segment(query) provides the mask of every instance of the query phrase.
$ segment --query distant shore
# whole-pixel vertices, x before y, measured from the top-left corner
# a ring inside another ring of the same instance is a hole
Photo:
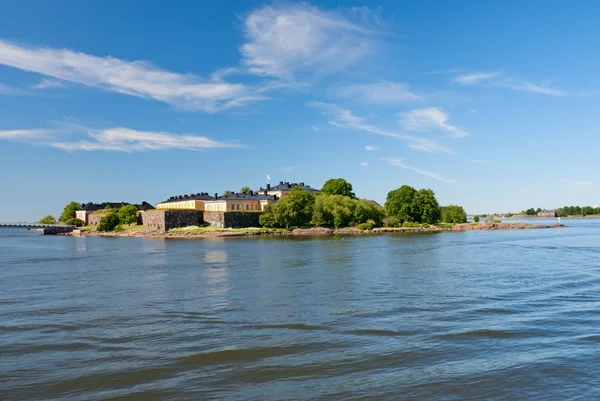
[[[287,231],[263,231],[255,229],[251,230],[230,230],[226,229],[210,232],[165,232],[157,230],[128,230],[120,232],[101,232],[93,230],[76,230],[71,233],[62,235],[80,236],[113,237],[171,238],[206,238],[227,237],[268,236],[320,236],[343,235],[381,235],[399,233],[432,233],[448,231],[452,232],[473,231],[510,230],[535,229],[563,228],[567,226],[562,224],[542,225],[518,222],[514,223],[471,223],[457,224],[448,228],[444,228],[432,225],[428,227],[410,228],[400,227],[396,228],[390,227],[375,228],[371,230],[362,230],[351,228],[334,229],[321,227],[305,229],[299,228]]]

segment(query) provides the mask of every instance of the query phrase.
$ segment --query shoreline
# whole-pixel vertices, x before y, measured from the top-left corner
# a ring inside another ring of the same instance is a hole
[[[262,236],[300,236],[304,237],[346,235],[374,235],[424,233],[479,231],[538,229],[563,228],[568,227],[562,224],[540,225],[525,223],[484,223],[475,224],[471,223],[457,224],[450,228],[444,228],[436,226],[413,228],[397,227],[383,227],[370,230],[361,230],[350,228],[335,229],[318,227],[306,229],[298,228],[289,231],[279,232],[263,232],[255,230],[241,231],[226,231],[228,230],[209,232],[165,232],[157,230],[134,230],[119,232],[102,232],[87,230],[76,230],[71,233],[59,234],[77,237],[111,237],[164,238],[216,238]]]

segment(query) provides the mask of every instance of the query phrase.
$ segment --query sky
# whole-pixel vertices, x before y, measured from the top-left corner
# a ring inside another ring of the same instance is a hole
[[[554,208],[566,205],[600,205],[600,183],[595,174],[600,170],[600,56],[595,48],[600,41],[600,8],[595,1],[425,1],[413,2],[383,1],[264,2],[70,1],[0,1],[0,221],[34,221],[49,213],[57,216],[69,201],[157,203],[173,195],[264,187],[268,174],[273,182],[302,182],[317,188],[331,177],[343,177],[353,184],[356,195],[383,203],[388,192],[403,185],[433,189],[441,205],[460,204],[470,213],[513,212],[531,207]]]

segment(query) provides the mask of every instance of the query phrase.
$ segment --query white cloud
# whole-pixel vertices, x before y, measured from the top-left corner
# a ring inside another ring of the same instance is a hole
[[[0,82],[0,95],[19,95],[24,93],[22,91],[4,84]]]
[[[359,164],[363,167],[367,167],[368,166],[368,162],[362,162]]]
[[[442,182],[449,183],[455,183],[455,181],[441,176],[437,174],[424,170],[411,166],[407,165],[400,159],[384,159],[393,165],[401,168],[409,170],[421,175],[427,176],[431,178]]]
[[[374,151],[378,149],[378,147],[374,146],[367,145],[366,147],[365,145],[365,149],[368,151]]]
[[[57,80],[53,79],[44,78],[37,84],[32,87],[35,89],[43,89],[54,88],[58,88],[65,87],[63,83]]]
[[[331,118],[328,123],[333,126],[345,128],[350,128],[373,134],[405,140],[409,142],[408,146],[412,149],[433,153],[445,153],[454,154],[453,151],[430,139],[412,136],[398,133],[386,130],[373,125],[367,124],[363,118],[354,115],[348,110],[334,104],[313,101],[308,103],[309,106],[319,109],[325,115]]]
[[[538,85],[525,80],[498,72],[468,72],[455,76],[452,80],[452,82],[464,85],[470,85],[483,84],[490,86],[502,87],[513,90],[518,91],[542,94],[553,96],[564,96],[568,93],[559,89],[553,88],[548,85]]]
[[[218,148],[236,148],[242,146],[234,142],[220,142],[201,136],[189,134],[175,134],[167,132],[138,131],[126,128],[91,129],[78,126],[73,126],[68,129],[60,130],[44,129],[12,130],[0,131],[0,139],[30,143],[34,145],[43,145],[70,151],[83,150],[88,151],[99,150],[133,152],[139,151],[176,149],[195,150]],[[84,139],[65,138],[66,134],[73,134],[82,131],[82,127],[87,133]]]
[[[166,71],[145,61],[128,61],[109,56],[99,57],[69,50],[46,48],[33,48],[23,47],[0,39],[0,65],[6,65],[26,71],[37,73],[58,79],[128,95],[158,100],[186,110],[201,110],[207,112],[214,112],[240,106],[265,98],[261,95],[256,95],[257,91],[242,84],[235,84],[222,81],[203,81],[193,75],[180,74]]]
[[[295,166],[285,166],[280,169],[281,172],[291,172],[297,169],[296,168]]]
[[[324,11],[307,3],[279,5],[267,5],[253,11],[242,20],[246,41],[240,48],[243,63],[252,74],[272,77],[291,82],[296,81],[299,75],[305,73],[312,75],[342,70],[373,53],[375,45],[374,38],[379,33],[364,22],[369,18],[371,11],[365,8],[348,10]]]
[[[472,163],[481,164],[487,164],[488,162],[487,160],[479,159],[469,159],[468,161]]]
[[[412,92],[407,84],[384,81],[383,82],[364,84],[355,84],[343,86],[333,89],[333,93],[338,97],[354,99],[374,104],[385,104],[415,101],[420,100],[424,97]]]
[[[465,85],[472,85],[477,84],[483,82],[487,82],[494,78],[499,76],[499,72],[470,72],[472,73],[467,73],[459,75],[453,78],[453,82]]]
[[[312,130],[315,131],[319,132],[319,131],[323,130],[322,129],[316,126],[312,126]]]
[[[409,112],[401,113],[402,118],[401,122],[405,130],[423,132],[433,130],[439,130],[449,132],[449,137],[458,138],[468,136],[468,133],[448,123],[448,114],[442,109],[438,107],[431,107],[427,108],[415,109]]]

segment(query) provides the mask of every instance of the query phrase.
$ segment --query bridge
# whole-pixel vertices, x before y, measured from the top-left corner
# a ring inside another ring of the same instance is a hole
[[[0,223],[0,228],[4,227],[9,228],[18,228],[33,229],[39,231],[45,235],[53,235],[60,234],[69,233],[78,228],[72,225],[52,224],[53,225],[48,224],[30,223],[23,222],[11,223]]]

